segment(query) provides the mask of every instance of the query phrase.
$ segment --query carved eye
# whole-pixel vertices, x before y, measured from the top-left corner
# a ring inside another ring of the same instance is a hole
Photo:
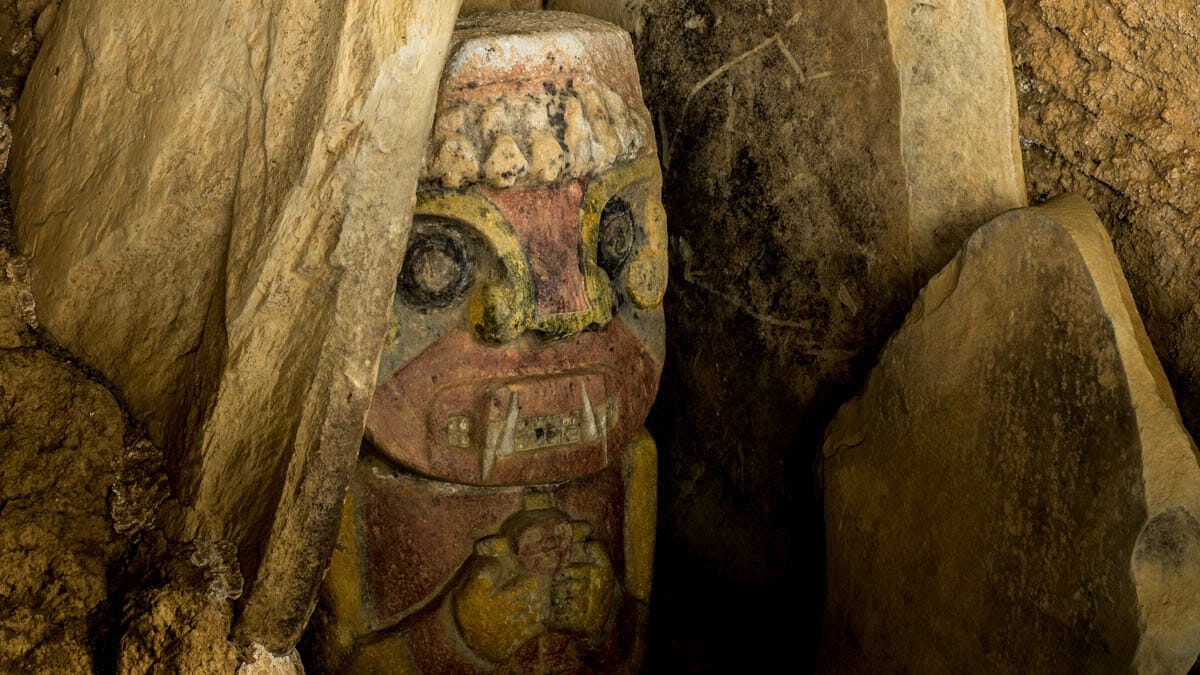
[[[398,283],[398,288],[405,303],[419,310],[426,311],[448,307],[458,301],[471,286],[474,278],[474,266],[468,242],[460,233],[453,229],[434,223],[413,224],[414,226]]]
[[[629,256],[634,244],[634,223],[631,210],[627,203],[620,199],[613,199],[605,207],[601,217],[597,258],[598,265],[609,274],[610,278],[615,278]]]

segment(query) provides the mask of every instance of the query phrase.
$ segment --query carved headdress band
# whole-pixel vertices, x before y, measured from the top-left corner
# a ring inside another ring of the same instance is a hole
[[[628,35],[613,26],[580,16],[546,12],[514,34],[502,15],[477,15],[460,23],[451,61],[447,64],[438,104],[438,121],[426,155],[420,181],[453,190],[482,182],[497,188],[544,185],[602,172],[613,165],[655,150],[649,116],[642,103],[640,87],[628,74],[636,72]],[[629,61],[624,68],[613,68],[614,61]]]

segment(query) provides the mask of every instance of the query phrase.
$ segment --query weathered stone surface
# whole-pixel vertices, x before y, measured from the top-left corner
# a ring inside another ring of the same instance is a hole
[[[459,3],[436,0],[369,2],[314,0],[268,4],[240,0],[181,8],[163,2],[65,3],[58,12],[25,89],[15,135],[12,173],[18,244],[30,257],[31,282],[43,325],[56,340],[110,377],[167,455],[167,465],[182,508],[166,515],[174,538],[238,541],[250,587],[241,616],[241,635],[283,652],[298,638],[332,546],[345,484],[358,449],[412,206],[420,159],[430,127],[436,82]]]
[[[998,213],[1025,204],[1024,178],[1017,132],[1018,117],[1013,72],[1002,65],[1010,62],[1004,3],[999,1],[935,3],[924,0],[887,0],[888,32],[901,90],[899,119],[909,201],[911,242],[915,267],[920,279],[928,278],[950,259],[969,235]]]
[[[6,672],[91,673],[96,637],[104,633],[95,618],[108,596],[107,569],[122,553],[125,543],[110,529],[105,512],[105,500],[115,461],[122,449],[125,419],[113,398],[103,387],[86,379],[79,372],[40,350],[0,350],[0,670]]]
[[[19,257],[13,257],[8,249],[12,247],[13,239],[11,210],[8,201],[8,166],[12,140],[11,122],[14,116],[19,94],[45,33],[37,28],[49,29],[57,12],[58,0],[0,0],[0,348],[14,348],[30,344],[31,340],[20,312],[12,312],[16,303],[32,308],[32,296],[17,298],[13,296],[14,272],[22,275],[20,282],[29,293],[23,274],[27,269]]]
[[[1039,208],[1008,212],[977,231],[958,256],[923,290],[905,324],[890,340],[861,395],[844,406],[828,430],[824,453],[828,580],[824,669],[836,672],[904,671],[909,672],[1187,672],[1200,646],[1200,463],[1142,325],[1107,234],[1084,200],[1070,195]]]
[[[541,9],[543,4],[542,0],[463,0],[460,15],[464,16],[480,12],[513,11],[523,11]]]
[[[1195,187],[1200,178],[1200,79],[1200,16],[1192,5],[1164,0],[1100,0],[1084,3],[1067,0],[1009,0],[1010,33],[1020,93],[1021,130],[1030,196],[1036,200],[1068,190],[1086,196],[1098,209],[1110,233],[1153,342],[1177,394],[1184,419],[1193,435],[1200,434],[1200,319],[1200,248],[1196,245],[1200,224],[1200,204]]]
[[[163,504],[170,496],[168,483],[164,470],[162,452],[145,438],[141,438],[127,445],[119,460],[109,498],[109,513],[114,530],[132,539],[137,539],[144,533],[154,530],[160,525],[159,518]]]
[[[41,43],[55,19],[60,0],[1,0],[0,5],[0,116],[0,169],[6,169],[11,140],[9,125],[14,115],[16,102],[25,78],[28,74]]]
[[[303,675],[305,671],[299,655],[294,648],[285,654],[279,655],[272,653],[260,645],[254,644],[249,652],[242,657],[243,661],[237,670],[238,675]]]
[[[1016,140],[1012,79],[1000,0],[972,3],[707,0],[550,0],[548,8],[582,11],[618,21],[635,34],[647,103],[655,116],[666,178],[664,199],[672,228],[672,289],[667,297],[669,358],[658,411],[650,424],[670,458],[664,464],[664,563],[688,571],[668,576],[658,590],[664,604],[682,608],[668,630],[689,642],[744,640],[750,659],[764,653],[756,645],[795,643],[782,623],[755,618],[757,604],[784,595],[811,610],[820,605],[819,560],[806,542],[821,535],[809,488],[824,423],[916,295],[914,286],[946,262],[969,232],[999,212],[1025,204]],[[743,616],[736,626],[706,617]],[[724,611],[711,612],[713,602],[729,603]]]

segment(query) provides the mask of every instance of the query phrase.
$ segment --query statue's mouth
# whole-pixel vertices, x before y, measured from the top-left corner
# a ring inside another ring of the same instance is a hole
[[[560,376],[508,384],[495,390],[490,398],[486,440],[486,446],[490,452],[505,455],[598,440],[607,431],[608,403],[603,395],[605,390],[603,375]],[[591,402],[598,394],[601,405],[595,405]]]
[[[464,334],[448,334],[378,387],[367,424],[367,438],[381,453],[409,469],[443,480],[480,485],[519,485],[552,483],[594,473],[608,465],[611,451],[622,449],[642,422],[655,392],[659,369],[642,344],[618,320],[599,331],[584,333],[539,350],[482,346]]]
[[[616,418],[617,399],[605,396],[605,378],[600,373],[545,377],[513,382],[497,388],[489,397],[486,432],[480,440],[484,476],[490,475],[498,457],[606,442],[610,422]],[[453,416],[447,426],[448,434],[455,418],[461,423],[465,416]]]

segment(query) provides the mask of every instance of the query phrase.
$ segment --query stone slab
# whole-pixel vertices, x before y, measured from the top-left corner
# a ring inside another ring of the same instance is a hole
[[[172,486],[184,509],[164,515],[174,538],[235,541],[249,585],[241,610],[239,635],[281,654],[296,642],[309,613],[335,537],[346,482],[358,450],[411,213],[421,158],[431,125],[436,86],[459,3],[427,0],[366,3],[306,0],[274,8],[246,0],[190,6],[139,0],[114,4],[75,2],[62,5],[29,77],[13,132],[12,183],[18,246],[30,259],[30,281],[42,325],[52,337],[112,380],[157,445],[165,448]]]
[[[901,137],[907,179],[914,264],[921,281],[940,269],[976,229],[998,213],[1026,204],[1024,173],[1018,135],[1017,93],[1012,69],[1004,2],[999,1],[936,3],[925,0],[887,0],[889,36],[901,90]]]
[[[1086,201],[1069,195],[1041,207],[1008,212],[973,234],[960,253],[922,292],[903,327],[890,339],[862,394],[844,406],[828,429],[824,450],[827,583],[823,670],[829,672],[903,671],[914,672],[1187,672],[1200,650],[1200,466],[1107,235]]]

